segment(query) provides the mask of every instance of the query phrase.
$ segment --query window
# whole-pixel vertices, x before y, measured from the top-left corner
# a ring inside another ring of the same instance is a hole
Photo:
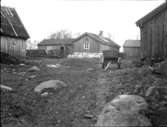
[[[89,49],[89,45],[90,47],[89,42],[87,37],[85,40],[84,47],[84,49]]]

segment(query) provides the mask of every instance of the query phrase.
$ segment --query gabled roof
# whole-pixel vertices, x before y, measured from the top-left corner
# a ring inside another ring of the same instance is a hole
[[[116,47],[120,48],[120,46],[110,39],[105,37],[101,36],[91,33],[86,32],[80,36],[73,41],[74,43],[78,40],[85,36],[89,36],[91,38],[104,45],[111,46],[112,47]]]
[[[16,11],[14,8],[6,7],[1,7],[1,26],[0,31],[1,35],[13,37],[17,38],[28,39],[29,37],[29,35],[26,30]]]
[[[48,46],[61,45],[68,45],[72,44],[73,39],[56,39],[50,38],[52,39],[45,39],[41,41],[38,45],[39,46]]]
[[[126,40],[123,46],[124,47],[140,47],[140,40]]]
[[[136,25],[140,27],[141,26],[146,22],[148,21],[158,14],[167,9],[167,3],[166,2],[162,4],[146,15],[140,19],[136,22]]]

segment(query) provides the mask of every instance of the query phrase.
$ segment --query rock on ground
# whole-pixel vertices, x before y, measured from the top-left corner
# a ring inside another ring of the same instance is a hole
[[[167,60],[164,61],[156,64],[154,64],[154,66],[149,68],[153,73],[157,74],[161,74],[167,76]]]
[[[30,72],[39,71],[41,70],[37,67],[37,66],[33,66],[27,70]]]
[[[106,104],[98,118],[98,120],[96,126],[101,127],[106,127],[110,126],[114,127],[118,127],[123,126],[121,127],[126,127],[139,126],[137,127],[151,126],[151,124],[149,120],[144,116],[139,113],[140,111],[145,110],[147,109],[147,105],[146,101],[142,97],[135,95],[120,95],[107,104]]]
[[[144,98],[141,97],[137,95],[119,95],[110,102],[111,104],[112,105],[119,109],[121,112],[126,114],[128,113],[132,113],[130,114],[135,113],[139,113],[139,111],[146,110],[148,106],[148,105]]]
[[[167,76],[167,60],[162,62],[161,62],[159,66],[159,70],[162,74]]]
[[[63,81],[55,80],[48,80],[50,81],[45,81],[41,83],[36,87],[35,87],[34,91],[38,93],[41,93],[44,89],[53,88],[55,90],[62,87],[66,87],[67,86]]]
[[[88,68],[87,71],[90,72],[95,71],[95,69],[93,68]]]
[[[47,64],[47,67],[54,68],[58,68],[62,66],[59,64],[54,64],[56,65],[52,64]]]
[[[156,98],[158,98],[165,99],[167,96],[167,86],[162,87],[164,86],[152,86],[150,87],[146,90],[145,97],[152,97],[152,98],[156,96]]]
[[[4,85],[0,85],[0,88],[3,89],[10,91],[14,90],[10,87]]]

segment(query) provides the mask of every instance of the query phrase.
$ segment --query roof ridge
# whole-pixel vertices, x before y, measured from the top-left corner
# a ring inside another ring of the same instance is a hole
[[[14,9],[16,8],[11,7],[1,6],[1,27],[2,31],[1,29],[1,34],[5,36],[8,36],[16,38],[28,39],[29,37],[29,35],[27,31],[16,10]]]
[[[139,40],[126,40],[123,45],[123,47],[140,47],[140,45],[141,41]]]
[[[141,26],[141,25],[149,20],[154,16],[158,14],[163,10],[166,8],[167,8],[167,3],[165,2],[161,4],[148,13],[137,21],[136,24],[137,26]]]
[[[10,9],[16,9],[14,7],[8,6],[1,6],[1,9],[7,8]]]

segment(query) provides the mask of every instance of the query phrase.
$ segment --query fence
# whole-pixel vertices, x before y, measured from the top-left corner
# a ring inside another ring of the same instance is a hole
[[[31,57],[46,57],[47,56],[47,52],[46,54],[45,50],[42,50],[37,49],[33,50],[26,50],[26,56]]]

